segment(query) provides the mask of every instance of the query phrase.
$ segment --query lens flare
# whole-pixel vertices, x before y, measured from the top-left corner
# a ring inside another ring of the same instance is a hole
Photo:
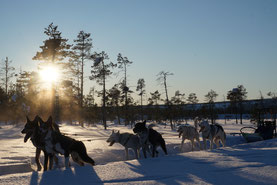
[[[57,82],[59,78],[59,72],[58,68],[57,68],[53,66],[44,66],[46,67],[42,68],[40,72],[39,72],[41,80],[44,82],[49,83]]]

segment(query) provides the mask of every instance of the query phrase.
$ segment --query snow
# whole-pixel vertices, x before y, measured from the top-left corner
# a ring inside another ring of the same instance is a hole
[[[73,184],[168,184],[241,184],[247,185],[264,184],[277,184],[277,139],[263,141],[252,143],[245,143],[244,139],[240,136],[232,136],[227,133],[239,132],[241,126],[249,126],[250,123],[243,125],[231,123],[222,124],[227,134],[227,147],[207,151],[196,149],[196,151],[190,152],[190,142],[186,141],[184,145],[184,152],[180,154],[180,147],[181,139],[176,131],[171,131],[169,126],[165,128],[161,125],[153,128],[163,134],[166,142],[169,155],[164,155],[163,151],[159,149],[159,157],[135,160],[134,152],[130,151],[131,160],[125,161],[124,147],[117,143],[112,146],[108,146],[107,140],[113,129],[132,133],[132,128],[118,125],[109,125],[108,129],[104,130],[102,126],[98,125],[94,127],[81,127],[76,125],[62,124],[61,131],[76,139],[83,141],[87,148],[89,156],[93,158],[97,164],[93,167],[89,165],[82,167],[71,161],[72,166],[68,169],[64,168],[64,158],[60,155],[60,168],[45,172],[37,172],[34,160],[35,152],[35,148],[30,141],[24,144],[21,132],[24,124],[14,126],[1,124],[0,133],[1,150],[0,151],[0,184],[7,185],[23,184],[38,185]],[[43,153],[40,158],[43,162]]]

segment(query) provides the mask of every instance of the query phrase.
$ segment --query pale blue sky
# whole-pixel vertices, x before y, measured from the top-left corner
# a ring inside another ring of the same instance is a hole
[[[244,85],[248,92],[248,98],[258,98],[260,89],[264,95],[270,91],[277,92],[277,75],[276,71],[277,65],[277,1],[271,0],[196,0],[184,1],[178,0],[118,0],[57,0],[53,1],[27,0],[0,0],[0,59],[3,60],[7,56],[13,61],[13,65],[17,68],[21,66],[23,70],[35,70],[37,62],[31,59],[39,49],[46,37],[43,31],[51,22],[58,25],[63,37],[68,38],[71,44],[80,30],[91,33],[94,47],[93,51],[105,51],[109,54],[111,61],[115,62],[119,52],[134,62],[128,70],[129,84],[134,91],[139,78],[145,78],[147,94],[156,90],[163,92],[163,88],[157,85],[156,76],[162,70],[175,73],[168,78],[170,97],[178,90],[187,95],[193,91],[202,102],[206,93],[211,89],[215,90],[219,95],[216,101],[221,101],[228,91],[240,84]],[[120,79],[114,77],[108,81],[111,86]],[[91,63],[86,62],[86,75],[89,75]],[[85,85],[88,89],[96,83],[87,80]]]

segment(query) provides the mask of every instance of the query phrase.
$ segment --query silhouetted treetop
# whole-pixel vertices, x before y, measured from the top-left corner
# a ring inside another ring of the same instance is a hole
[[[65,39],[61,37],[61,32],[57,30],[58,26],[54,26],[52,22],[45,30],[44,33],[49,37],[47,40],[43,41],[44,43],[44,45],[40,47],[42,51],[36,53],[36,54],[33,58],[33,60],[37,60],[42,61],[55,63],[53,62],[57,61],[62,61],[65,57],[69,56],[70,52],[68,50],[70,49],[71,45],[67,44],[68,39]]]

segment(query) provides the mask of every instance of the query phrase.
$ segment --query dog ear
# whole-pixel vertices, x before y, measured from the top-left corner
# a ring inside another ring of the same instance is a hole
[[[34,121],[38,121],[42,123],[43,122],[41,118],[37,115],[36,116]]]
[[[112,133],[114,133],[114,130],[112,130]]]
[[[38,116],[36,116],[36,121],[40,123],[41,124],[45,122]]]
[[[51,122],[52,124],[52,116],[49,116],[48,120],[45,122],[50,124]]]
[[[118,130],[117,134],[119,134],[121,132]]]
[[[28,116],[26,116],[27,122],[30,122],[30,118],[29,120]]]
[[[143,124],[146,125],[146,120],[145,121],[144,119]]]

